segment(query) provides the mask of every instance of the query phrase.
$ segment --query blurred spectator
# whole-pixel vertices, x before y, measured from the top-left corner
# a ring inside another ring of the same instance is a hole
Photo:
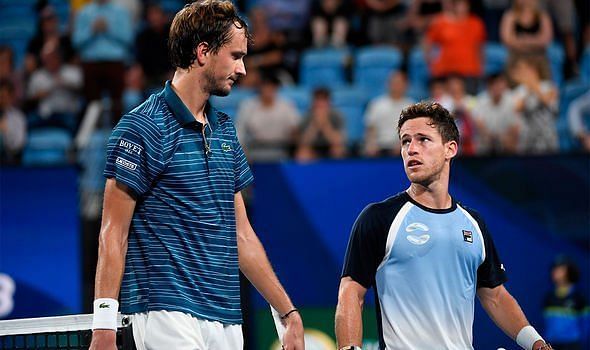
[[[456,75],[454,75],[447,78],[447,89],[451,102],[449,110],[454,116],[460,135],[460,140],[461,144],[460,151],[462,155],[474,155],[479,151],[478,142],[478,133],[477,126],[473,117],[473,110],[475,106],[475,101],[474,97],[466,93],[465,84],[463,78]]]
[[[279,97],[277,91],[280,83],[274,75],[263,74],[258,96],[244,101],[239,106],[236,125],[240,140],[250,161],[270,161],[287,159],[295,144],[297,131],[300,121],[300,116],[295,106],[290,102]]]
[[[437,102],[442,105],[446,109],[451,111],[453,106],[452,100],[448,92],[447,81],[446,77],[434,77],[429,80],[428,86],[429,84],[429,90],[430,100]]]
[[[59,19],[55,10],[51,5],[45,5],[40,11],[36,34],[29,42],[27,46],[24,66],[26,75],[28,76],[41,65],[41,52],[46,43],[52,42],[56,42],[60,51],[60,54],[64,62],[71,62],[75,55],[69,35],[64,35],[60,32]]]
[[[508,48],[512,55],[530,55],[546,57],[546,51],[553,38],[553,27],[550,17],[547,12],[540,8],[537,0],[514,0],[512,8],[505,12],[501,22],[500,34],[502,41]]]
[[[145,91],[145,80],[143,72],[141,66],[137,65],[134,65],[127,70],[125,77],[125,90],[123,96],[123,103],[124,113],[127,113],[136,107],[144,101],[147,97]]]
[[[112,3],[108,0],[94,0],[80,10],[76,16],[73,37],[74,44],[77,48],[83,64],[85,95],[88,102],[101,99],[103,91],[108,92],[111,98],[111,112],[112,120],[115,124],[122,115],[122,97],[124,86],[125,63],[130,57],[130,48],[133,38],[133,34],[129,15],[126,9]]]
[[[502,74],[497,73],[490,75],[487,79],[487,89],[477,96],[475,107],[473,110],[473,117],[477,124],[480,135],[479,144],[481,153],[503,154],[510,153],[515,153],[518,151],[520,126],[520,120],[514,109],[514,105],[512,97],[510,93],[506,77]]]
[[[568,108],[568,120],[571,134],[579,141],[582,148],[585,152],[590,152],[590,91],[588,91],[572,101]]]
[[[369,103],[365,117],[365,133],[364,154],[370,157],[381,156],[400,156],[400,142],[397,131],[397,124],[401,111],[406,107],[415,102],[406,96],[407,84],[407,79],[405,73],[401,71],[396,71],[391,74],[389,78],[388,93],[375,99]]]
[[[410,4],[408,15],[408,24],[419,41],[422,36],[426,31],[435,17],[443,12],[449,5],[450,0],[413,0]]]
[[[248,55],[244,58],[248,73],[241,81],[241,86],[255,87],[260,84],[261,76],[261,71],[277,73],[284,79],[284,74],[288,74],[284,70],[282,65],[284,57],[285,42],[285,38],[283,34],[272,30],[269,25],[265,8],[257,7],[251,11],[249,16],[250,24],[250,30],[254,39],[252,44],[248,51]],[[292,80],[290,77],[286,80]]]
[[[557,90],[549,77],[548,70],[544,64],[543,57],[520,57],[511,61],[509,65],[511,79],[519,85],[514,90],[515,104],[515,110],[522,114],[523,129],[521,133],[521,147],[523,152],[532,154],[551,153],[558,150],[558,138],[555,121],[557,117],[558,97]]]
[[[551,279],[555,288],[545,296],[544,306],[545,332],[544,337],[555,349],[566,350],[581,350],[584,339],[588,337],[588,316],[586,315],[588,307],[583,293],[575,287],[579,277],[579,272],[577,266],[567,258],[559,256],[556,260],[551,269]]]
[[[319,88],[313,91],[313,99],[311,108],[302,125],[300,138],[296,156],[298,160],[306,161],[318,158],[340,158],[344,157],[346,153],[344,120],[340,113],[333,108],[331,104],[329,89],[324,88]]]
[[[23,85],[23,78],[21,74],[15,70],[14,61],[14,54],[12,48],[8,46],[0,46],[0,79],[6,80],[10,81],[14,89],[14,101],[15,105],[19,105],[22,100],[24,96]]]
[[[577,49],[575,36],[576,24],[576,18],[574,0],[542,0],[543,7],[552,15],[553,22],[555,25],[556,33],[560,40],[564,45],[566,57],[566,61],[564,65],[564,74],[567,79],[571,78],[578,74],[577,55]]]
[[[60,51],[57,42],[51,41],[46,43],[41,52],[42,67],[33,72],[28,86],[27,97],[28,103],[37,107],[34,110],[34,117],[30,122],[30,127],[52,125],[64,127],[74,134],[77,126],[77,118],[80,111],[80,96],[79,92],[83,84],[83,79],[81,69],[77,66],[69,64],[63,64]]]
[[[344,47],[347,43],[347,39],[350,26],[350,8],[345,0],[316,0],[313,4],[310,16],[311,18],[310,27],[312,35],[312,45],[315,47],[324,47],[328,46],[335,47]]]
[[[308,11],[312,0],[299,0],[295,1],[291,0],[255,0],[256,7],[264,9],[268,20],[269,27],[274,31],[281,31],[286,33],[290,32],[301,31],[306,26],[309,21]]]
[[[27,128],[26,119],[23,113],[14,106],[14,87],[10,80],[4,79],[0,79],[0,163],[5,164],[16,164],[20,162],[21,154],[26,142],[27,134]]]
[[[482,74],[482,53],[485,40],[485,28],[481,19],[471,14],[468,0],[452,0],[450,10],[436,17],[429,28],[425,39],[425,57],[430,66],[431,74],[436,77],[454,74],[459,75],[466,79],[467,91],[472,94],[478,93],[479,78]],[[438,57],[434,57],[434,46],[438,46],[440,50]]]
[[[367,14],[367,33],[370,43],[375,44],[383,44],[395,46],[405,51],[408,51],[410,44],[408,38],[407,23],[406,18],[408,10],[403,0],[366,0]]]
[[[147,84],[149,88],[160,87],[172,74],[172,68],[168,58],[168,53],[167,42],[170,23],[168,17],[159,4],[151,2],[147,4],[145,9],[146,25],[144,29],[138,34],[135,41],[136,55],[136,60],[141,66],[147,80]]]

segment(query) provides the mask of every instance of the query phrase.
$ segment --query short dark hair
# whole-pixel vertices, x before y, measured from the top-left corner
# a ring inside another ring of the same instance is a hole
[[[331,98],[331,94],[329,89],[325,87],[319,87],[313,90],[313,98],[316,99],[321,98],[330,100],[329,99]]]
[[[444,143],[445,142],[454,141],[459,142],[459,132],[454,119],[450,112],[440,104],[436,102],[427,102],[423,101],[409,106],[402,110],[398,124],[397,130],[399,136],[401,128],[406,121],[417,118],[424,117],[430,118],[431,122],[429,125],[435,126],[442,137]]]
[[[238,14],[238,10],[231,1],[223,0],[199,0],[186,5],[175,16],[171,25],[169,34],[168,45],[170,60],[173,67],[187,69],[193,64],[196,58],[196,47],[201,43],[205,42],[209,45],[210,51],[214,54],[231,40],[231,30],[232,26],[240,29],[244,29],[247,40],[251,43],[251,35],[248,30],[248,27],[244,19]]]

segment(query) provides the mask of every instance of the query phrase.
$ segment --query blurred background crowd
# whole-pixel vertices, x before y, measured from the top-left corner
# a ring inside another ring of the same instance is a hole
[[[462,132],[462,155],[515,154],[547,154],[589,151],[590,71],[590,4],[582,0],[246,0],[237,2],[248,21],[255,39],[246,58],[248,74],[228,97],[212,99],[213,104],[234,118],[242,142],[252,161],[323,158],[397,156],[396,116],[412,101],[435,99],[454,112]],[[168,62],[166,44],[168,28],[174,13],[186,2],[181,0],[22,0],[0,0],[0,74],[1,150],[3,163],[48,164],[73,161],[93,141],[99,143],[122,115],[142,102],[149,94],[159,91],[172,72]]]

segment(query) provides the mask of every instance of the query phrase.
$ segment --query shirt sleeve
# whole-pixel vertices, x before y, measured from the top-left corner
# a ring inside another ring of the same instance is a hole
[[[387,234],[383,234],[383,225],[379,225],[382,219],[378,214],[374,205],[370,205],[362,211],[353,226],[350,236],[344,262],[342,277],[350,277],[355,281],[367,288],[375,285],[375,275],[378,267],[385,255],[385,246]]]
[[[485,287],[488,288],[494,288],[506,282],[507,278],[503,264],[502,264],[498,253],[496,249],[492,238],[485,224],[479,215],[475,216],[475,217],[481,229],[483,237],[485,249],[485,260],[479,267],[477,271],[477,288]]]
[[[233,151],[234,149],[234,194],[240,191],[249,185],[253,182],[253,175],[249,166],[245,155],[234,128]]]
[[[126,114],[115,128],[108,142],[106,165],[104,172],[105,178],[113,178],[117,181],[126,185],[133,190],[134,194],[139,198],[149,191],[154,180],[164,169],[162,138],[159,128],[150,117],[139,114]]]

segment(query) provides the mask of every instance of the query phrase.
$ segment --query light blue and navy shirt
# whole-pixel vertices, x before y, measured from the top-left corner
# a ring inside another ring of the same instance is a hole
[[[493,288],[504,283],[506,279],[505,272],[486,227],[479,215],[453,201],[449,209],[437,210],[424,207],[403,192],[384,201],[367,206],[357,219],[351,233],[344,264],[343,277],[349,276],[355,281],[367,288],[374,287],[376,292],[378,325],[380,337],[380,349],[472,349],[472,327],[474,316],[474,301],[477,287]]]
[[[129,233],[125,270],[120,293],[121,313],[132,313],[156,310],[181,311],[202,319],[217,321],[227,324],[241,324],[239,272],[234,201],[234,195],[252,182],[253,178],[230,117],[207,105],[206,112],[211,129],[205,126],[205,138],[202,134],[203,125],[196,120],[167,82],[163,91],[150,97],[142,104],[123,117],[114,130],[109,142],[107,153],[107,163],[104,175],[128,186],[132,191],[137,201]],[[210,142],[211,152],[206,155],[206,147]]]

